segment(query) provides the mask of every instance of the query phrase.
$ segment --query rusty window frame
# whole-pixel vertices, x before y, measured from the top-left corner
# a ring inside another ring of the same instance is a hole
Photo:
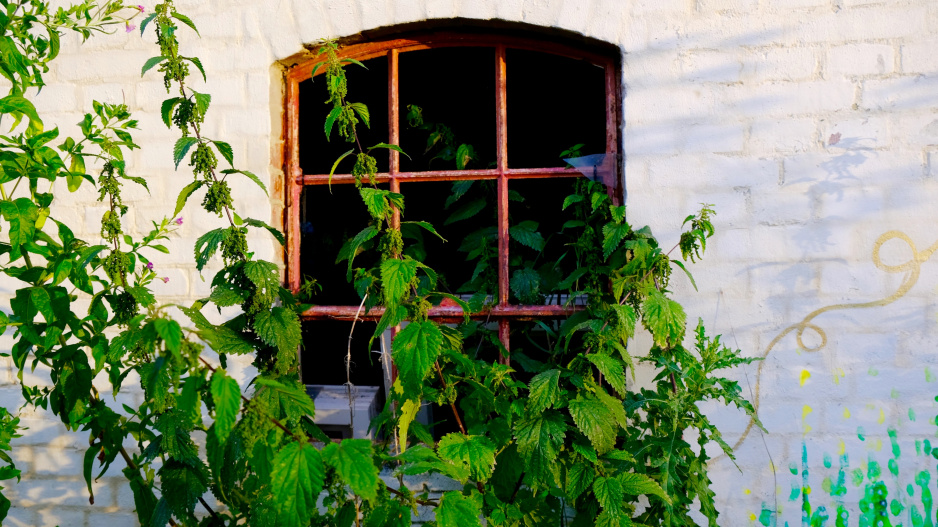
[[[438,32],[420,36],[351,45],[340,50],[340,56],[361,61],[386,56],[388,60],[389,144],[399,144],[400,135],[399,86],[399,55],[406,52],[448,47],[491,47],[495,49],[495,67],[497,164],[495,169],[400,172],[399,153],[389,149],[389,172],[377,174],[377,182],[388,182],[391,191],[400,192],[400,182],[422,182],[497,179],[498,265],[498,301],[496,305],[473,314],[471,318],[498,321],[500,343],[508,350],[511,320],[529,320],[566,317],[579,308],[559,305],[522,305],[509,303],[508,204],[508,181],[516,179],[583,177],[579,170],[564,168],[508,169],[507,120],[507,83],[506,50],[510,48],[542,52],[587,61],[603,68],[605,73],[606,159],[618,165],[619,123],[619,70],[616,58],[545,40],[496,35]],[[285,227],[287,241],[285,262],[288,287],[295,292],[300,287],[300,198],[304,186],[329,184],[329,174],[304,174],[299,164],[299,83],[324,73],[324,68],[317,68],[323,59],[317,58],[293,66],[286,71],[284,164],[286,204]],[[303,320],[354,320],[359,312],[358,305],[320,306],[310,308],[301,315]],[[428,318],[442,322],[458,322],[464,317],[461,307],[440,305],[430,309]],[[622,203],[622,184],[617,177],[609,191],[614,203]],[[347,184],[355,182],[351,174],[334,174],[330,184]],[[384,308],[376,307],[359,319],[380,319]],[[396,211],[391,222],[399,227],[400,218]],[[507,363],[507,357],[502,357],[500,362]]]

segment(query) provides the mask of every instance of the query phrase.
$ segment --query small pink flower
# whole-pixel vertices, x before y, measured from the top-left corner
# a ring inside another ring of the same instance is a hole
[[[160,278],[164,283],[168,283],[169,281],[169,277],[162,277]]]
[[[142,5],[137,5],[136,7],[141,13],[145,12],[145,7]]]
[[[129,33],[135,30],[136,28],[136,26],[131,24],[128,22],[124,24],[126,25],[125,31],[128,33]]]
[[[152,271],[154,267],[153,263],[152,262],[148,262],[146,265],[146,269]]]
[[[179,217],[174,220],[173,221],[178,225],[182,225],[183,223],[183,218],[181,217]]]

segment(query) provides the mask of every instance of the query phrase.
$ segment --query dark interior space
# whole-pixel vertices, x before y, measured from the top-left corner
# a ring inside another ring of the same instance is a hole
[[[510,168],[564,167],[560,153],[576,144],[584,144],[582,155],[600,154],[605,152],[605,70],[588,62],[539,52],[508,48],[506,57],[507,79],[507,100],[508,164]]]
[[[440,150],[439,146],[427,151],[428,137],[432,131],[410,127],[407,118],[409,104],[421,107],[425,123],[445,125],[453,132],[457,148],[461,144],[472,144],[478,158],[467,166],[471,168],[485,168],[496,161],[495,73],[494,64],[494,48],[454,47],[400,53],[399,59],[399,75],[401,148],[411,157],[401,156],[401,171],[456,170],[455,161],[433,160]]]
[[[338,134],[337,128],[333,127],[331,139],[327,141],[324,130],[324,123],[333,106],[325,104],[328,99],[325,74],[321,74],[300,83],[298,115],[301,124],[298,136],[300,166],[305,174],[328,174],[337,159],[354,146]],[[388,79],[387,58],[381,57],[362,62],[368,69],[349,63],[345,68],[349,89],[347,101],[365,103],[369,111],[370,127],[359,124],[357,130],[361,144],[365,148],[388,141]],[[375,154],[379,172],[388,172],[388,156],[386,150],[377,150]],[[336,173],[350,173],[354,158],[350,156],[337,168]]]

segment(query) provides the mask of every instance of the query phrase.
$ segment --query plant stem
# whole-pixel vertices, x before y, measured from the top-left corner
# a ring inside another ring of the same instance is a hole
[[[463,423],[455,406],[454,402],[449,403],[460,430],[464,435],[468,435]],[[447,385],[445,381],[441,367],[439,365],[438,361],[433,363],[438,374],[444,391],[447,389]]]

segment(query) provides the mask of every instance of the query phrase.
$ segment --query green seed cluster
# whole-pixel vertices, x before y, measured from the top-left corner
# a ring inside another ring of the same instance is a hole
[[[203,197],[202,205],[206,211],[215,213],[220,217],[226,207],[231,208],[233,204],[230,188],[226,181],[217,181],[209,186],[204,198]]]
[[[222,257],[226,264],[229,265],[241,260],[248,249],[246,238],[247,229],[243,227],[237,227],[233,226],[229,228],[229,235],[222,241],[221,246]]]

